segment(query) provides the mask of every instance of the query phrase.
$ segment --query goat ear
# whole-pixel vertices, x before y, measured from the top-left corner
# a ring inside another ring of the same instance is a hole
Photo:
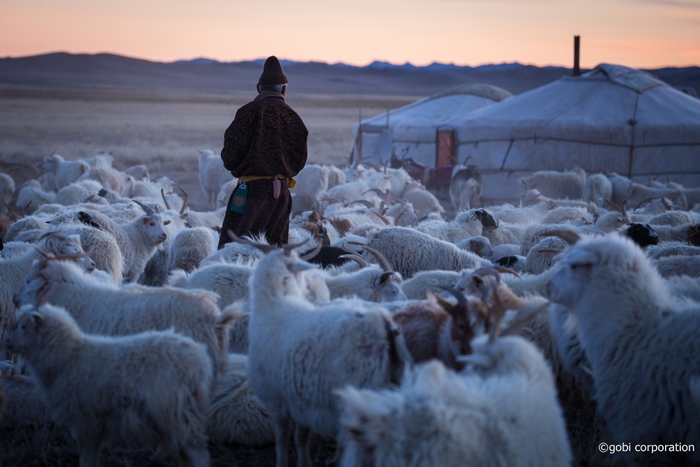
[[[483,290],[484,286],[484,281],[482,277],[476,274],[472,276],[472,281],[478,290]]]
[[[33,321],[36,328],[40,328],[44,323],[44,316],[37,312],[33,312],[31,315]]]
[[[384,272],[380,277],[378,281],[380,286],[382,286],[390,279],[393,274],[392,272]]]

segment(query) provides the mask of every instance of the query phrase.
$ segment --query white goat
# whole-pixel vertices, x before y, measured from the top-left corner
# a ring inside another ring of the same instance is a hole
[[[224,166],[221,157],[207,148],[206,150],[199,150],[199,181],[203,192],[208,202],[209,209],[216,209],[217,197],[223,185],[232,179],[232,175]]]
[[[298,281],[296,273],[314,267],[299,259],[291,246],[282,250],[269,251],[258,263],[250,282],[249,363],[249,375],[251,387],[267,408],[275,424],[275,431],[277,467],[285,467],[287,463],[287,447],[291,419],[296,422],[295,441],[300,467],[310,467],[308,444],[310,431],[325,435],[335,435],[338,429],[339,407],[332,391],[350,384],[365,387],[379,388],[400,379],[406,361],[410,361],[410,356],[397,329],[385,309],[357,300],[338,301],[322,307],[316,307],[303,298],[301,287],[293,294],[284,292],[285,288]],[[269,246],[260,247],[271,250]]]
[[[85,335],[66,311],[50,305],[43,305],[38,310],[24,309],[18,317],[18,327],[8,340],[8,348],[24,357],[54,419],[67,425],[80,450],[80,467],[97,467],[101,448],[103,444],[137,445],[156,448],[153,458],[159,460],[173,456],[189,461],[192,466],[205,467],[209,465],[205,420],[213,379],[212,364],[202,345],[171,331],[151,332],[117,338]]]
[[[583,198],[585,181],[586,175],[584,170],[577,168],[571,171],[562,172],[552,171],[539,171],[525,177],[521,177],[521,181],[529,188],[535,188],[544,196],[548,198],[578,200]]]
[[[696,357],[700,351],[700,308],[683,309],[675,302],[666,285],[641,249],[629,239],[614,235],[583,239],[562,254],[548,285],[550,299],[569,309],[575,317],[579,340],[589,362],[593,378],[598,409],[613,437],[614,443],[650,444],[663,445],[676,443],[695,444],[700,438],[700,413],[693,404],[689,388],[690,378],[700,374],[700,364]],[[694,464],[700,462],[700,452],[671,452],[665,450],[654,454],[654,462],[669,465]],[[649,462],[649,453],[632,452],[619,454],[632,464]]]
[[[397,391],[360,390],[349,387],[339,392],[345,410],[342,418],[343,432],[340,438],[344,443],[341,467],[382,467],[545,466],[557,467],[570,465],[572,458],[562,414],[556,399],[556,392],[551,374],[544,359],[532,345],[517,337],[505,337],[492,342],[478,341],[470,360],[482,366],[477,374],[457,375],[438,362],[430,362],[420,366],[406,376]]]
[[[484,208],[476,208],[468,211],[459,212],[451,222],[437,221],[425,221],[418,224],[416,230],[430,235],[438,239],[453,243],[457,243],[466,238],[480,236],[487,231],[498,228],[498,223]]]
[[[389,227],[372,232],[363,243],[378,251],[386,258],[394,270],[400,273],[403,278],[410,278],[417,272],[437,269],[444,270],[460,271],[466,268],[478,268],[483,264],[490,265],[489,262],[470,252],[461,250],[451,243],[437,239],[427,234],[412,229],[400,227]]]
[[[36,164],[37,169],[44,174],[47,187],[51,190],[55,192],[68,185],[76,181],[84,174],[90,170],[90,165],[86,162],[81,160],[73,161],[67,161],[61,156],[57,154],[51,154]]]
[[[224,366],[228,342],[227,327],[233,317],[219,312],[214,294],[201,290],[185,290],[167,287],[155,288],[133,285],[119,288],[115,285],[105,283],[86,274],[76,264],[52,259],[47,259],[35,264],[29,272],[24,286],[15,293],[15,301],[20,305],[36,305],[50,292],[49,299],[52,304],[63,307],[71,314],[85,332],[106,335],[125,335],[151,330],[172,329],[205,344],[218,371]]]

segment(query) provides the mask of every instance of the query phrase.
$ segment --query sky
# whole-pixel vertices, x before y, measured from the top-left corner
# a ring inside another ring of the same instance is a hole
[[[475,66],[484,64],[514,62],[536,65],[573,66],[573,35],[581,35],[581,67],[590,68],[604,62],[642,68],[700,65],[700,0],[262,0],[0,0],[0,57],[19,57],[60,51],[74,53],[111,53],[156,61],[169,61],[202,57],[225,61],[249,60],[274,55],[281,59],[365,65],[377,60],[421,66],[436,62]]]

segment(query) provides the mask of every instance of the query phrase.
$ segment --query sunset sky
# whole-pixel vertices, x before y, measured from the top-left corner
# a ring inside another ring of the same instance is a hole
[[[16,57],[60,51],[75,53],[109,52],[132,57],[160,61],[205,57],[225,61],[238,61],[265,57],[272,54],[284,59],[365,65],[374,60],[425,65],[435,61],[463,65],[475,65],[516,61],[527,64],[573,66],[573,35],[581,35],[581,66],[587,69],[603,62],[642,68],[700,65],[700,0],[277,0],[0,0],[0,57]]]

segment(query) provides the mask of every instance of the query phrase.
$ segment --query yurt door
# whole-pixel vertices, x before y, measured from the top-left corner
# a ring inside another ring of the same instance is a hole
[[[448,128],[440,127],[437,129],[436,148],[436,160],[435,167],[448,166],[452,166],[457,164],[456,153],[456,149],[455,132],[454,128]]]

